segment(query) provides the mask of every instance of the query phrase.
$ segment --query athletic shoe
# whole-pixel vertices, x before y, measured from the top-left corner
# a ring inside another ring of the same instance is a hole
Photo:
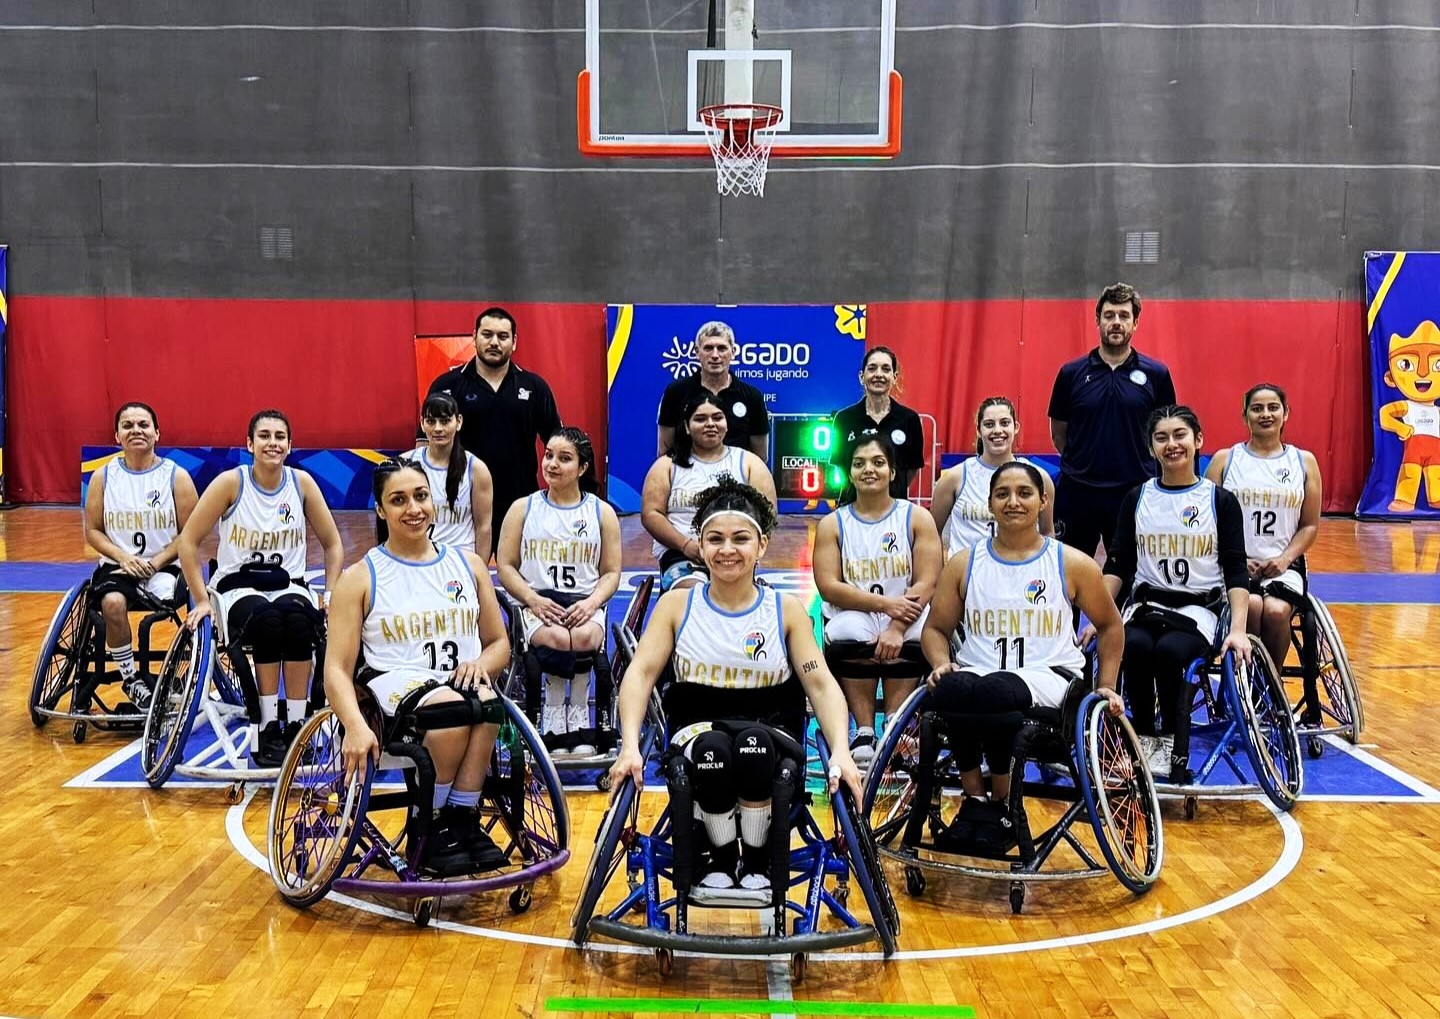
[[[137,674],[123,681],[122,687],[126,695],[137,710],[142,713],[147,713],[153,698],[153,689],[148,681],[143,677]]]
[[[472,813],[447,805],[434,813],[430,833],[423,847],[420,864],[422,868],[438,877],[451,877],[470,873],[472,866],[470,854],[454,824],[463,823],[462,813]]]
[[[742,849],[739,883],[740,887],[751,890],[762,890],[771,888],[770,872],[770,851],[768,846],[757,847],[745,846]]]
[[[739,860],[737,845],[733,843],[726,846],[712,847],[708,853],[702,876],[697,883],[701,887],[713,889],[727,889],[736,887],[736,876]]]
[[[980,818],[975,823],[974,842],[977,850],[985,855],[997,857],[1002,856],[1017,844],[1014,822],[1009,816],[1008,805],[1002,802],[986,801]]]
[[[961,806],[954,820],[935,836],[934,843],[936,849],[947,852],[962,853],[973,851],[977,822],[985,812],[988,801],[977,797],[966,797],[962,802]]]
[[[874,760],[876,740],[874,733],[868,729],[861,729],[852,737],[849,748],[851,756],[857,766],[862,768],[867,767]]]
[[[252,752],[252,757],[256,765],[266,768],[281,767],[288,748],[288,743],[278,721],[271,721],[260,730],[256,748]]]
[[[542,710],[542,740],[552,756],[567,755],[571,753],[568,738],[565,707],[562,703],[552,705],[547,703]]]
[[[505,865],[506,857],[481,824],[478,811],[474,809],[446,806],[445,810],[450,812],[451,826],[468,854],[472,872],[478,873],[495,870]]]
[[[1168,775],[1171,769],[1171,758],[1173,750],[1173,736],[1162,737],[1142,735],[1138,737],[1142,751],[1146,757],[1152,776],[1161,777]]]

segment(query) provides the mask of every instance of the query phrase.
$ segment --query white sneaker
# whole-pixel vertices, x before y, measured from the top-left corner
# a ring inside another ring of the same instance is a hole
[[[707,873],[698,881],[701,887],[717,889],[729,889],[735,887],[735,881],[733,876],[723,870],[716,869]]]
[[[1152,776],[1168,777],[1171,771],[1171,757],[1174,741],[1173,736],[1152,737],[1140,736],[1141,748],[1146,754],[1147,760]]]
[[[858,768],[866,768],[873,761],[875,754],[876,737],[874,731],[868,728],[860,728],[851,739],[849,748],[851,756]]]

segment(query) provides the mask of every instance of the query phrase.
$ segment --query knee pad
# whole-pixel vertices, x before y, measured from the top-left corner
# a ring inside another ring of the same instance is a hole
[[[251,615],[242,635],[238,637],[240,642],[251,646],[253,659],[256,664],[274,664],[283,661],[284,640],[285,634],[282,614],[272,607],[268,606]]]
[[[701,734],[687,745],[685,752],[693,772],[694,802],[706,813],[721,813],[734,808],[738,798],[731,774],[733,746],[730,736],[713,730]]]
[[[281,649],[284,661],[303,661],[310,658],[314,649],[315,628],[308,612],[289,610],[282,615],[282,628]]]
[[[581,656],[577,653],[532,643],[528,654],[533,657],[540,670],[547,675],[564,676],[572,676],[580,671],[579,664]]]
[[[776,775],[777,757],[774,740],[769,731],[760,727],[750,727],[736,735],[733,742],[734,752],[733,762],[734,788],[740,799],[756,802],[771,798]]]

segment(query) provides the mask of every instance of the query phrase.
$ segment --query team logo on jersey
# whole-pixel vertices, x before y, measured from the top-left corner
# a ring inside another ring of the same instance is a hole
[[[572,532],[576,537],[585,537],[588,533],[588,522],[583,519],[577,519],[573,521],[571,526]]]
[[[1181,520],[1184,526],[1188,528],[1198,527],[1200,515],[1200,510],[1198,506],[1194,505],[1189,505],[1184,507],[1181,513]]]
[[[894,531],[886,531],[883,536],[881,543],[883,552],[887,554],[895,554],[898,550],[898,540]]]
[[[683,344],[677,337],[672,337],[671,347],[662,353],[662,367],[670,373],[675,380],[691,377],[699,368],[696,345],[693,340]]]
[[[760,631],[752,631],[746,635],[744,642],[744,651],[748,660],[762,660],[766,659],[765,645],[766,641],[764,633]]]
[[[151,507],[158,507],[161,500],[161,492],[157,489],[152,489],[146,493],[146,502]]]
[[[1044,604],[1046,601],[1045,593],[1047,585],[1044,580],[1038,578],[1029,582],[1026,588],[1025,595],[1027,602],[1034,604]]]
[[[446,582],[445,591],[446,597],[453,603],[459,603],[463,598],[463,584],[458,580],[452,579]]]
[[[290,504],[286,503],[281,503],[276,510],[281,523],[287,525],[293,523],[293,514]]]
[[[1292,473],[1288,467],[1280,468],[1276,473],[1276,477],[1279,482],[1283,484],[1287,484],[1291,481]]]

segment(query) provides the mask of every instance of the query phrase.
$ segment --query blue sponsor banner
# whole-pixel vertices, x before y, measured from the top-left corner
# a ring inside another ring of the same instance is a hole
[[[699,371],[694,340],[700,326],[717,319],[733,328],[739,349],[730,373],[763,392],[769,414],[830,414],[861,399],[858,374],[865,347],[865,304],[853,305],[717,306],[701,305],[612,305],[607,308],[608,368],[608,498],[620,512],[638,512],[644,477],[656,458],[656,418],[664,387]]]
[[[286,465],[308,471],[316,481],[330,510],[365,509],[373,506],[371,484],[374,465],[396,453],[365,449],[299,449],[291,451]],[[253,463],[253,456],[243,447],[171,447],[159,446],[156,453],[174,461],[192,475],[198,492],[202,492],[220,474],[237,466]],[[90,475],[119,453],[117,446],[84,446],[82,450],[81,506],[85,503]]]
[[[1374,448],[1371,468],[1357,508],[1357,515],[1368,518],[1440,519],[1440,392],[1440,252],[1367,252],[1364,257],[1368,333],[1370,342]]]

